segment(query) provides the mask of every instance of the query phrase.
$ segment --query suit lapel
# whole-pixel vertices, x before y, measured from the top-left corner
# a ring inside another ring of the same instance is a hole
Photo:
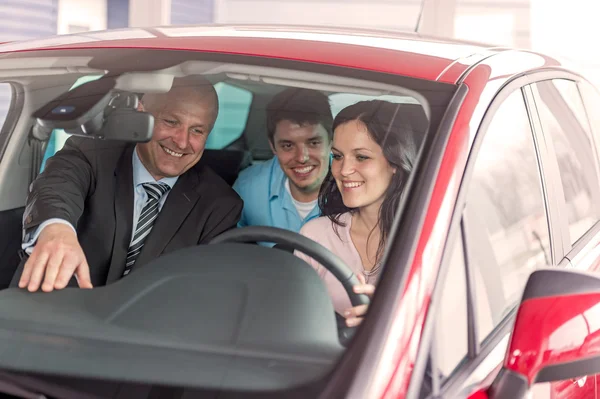
[[[179,177],[175,185],[169,194],[159,214],[139,256],[133,268],[140,267],[159,256],[176,233],[200,197],[200,180],[197,168],[192,168],[191,170]]]
[[[133,178],[132,157],[134,146],[128,146],[123,153],[115,170],[115,187],[114,200],[115,222],[115,231],[112,255],[110,265],[107,281],[108,284],[117,280],[121,277],[124,270],[127,251],[131,240],[133,213]]]

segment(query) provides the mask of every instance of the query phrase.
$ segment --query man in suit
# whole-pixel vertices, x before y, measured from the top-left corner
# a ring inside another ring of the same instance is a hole
[[[151,142],[136,144],[71,137],[62,150],[48,160],[46,168],[32,184],[24,216],[24,250],[31,256],[25,257],[11,283],[34,292],[40,288],[46,292],[74,285],[85,289],[117,281],[162,254],[193,245],[205,243],[222,232],[237,226],[243,204],[238,195],[213,171],[199,163],[206,141],[218,115],[218,100],[213,85],[203,79],[195,79],[192,84],[186,79],[175,79],[173,87],[168,93],[143,95],[140,108],[154,115],[154,128]]]

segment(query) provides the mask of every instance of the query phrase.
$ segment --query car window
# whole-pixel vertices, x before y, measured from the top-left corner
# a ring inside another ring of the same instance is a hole
[[[206,149],[223,149],[241,136],[245,127],[249,112],[252,99],[252,94],[248,91],[219,81],[215,86],[219,100],[219,114],[214,127],[207,140]],[[63,147],[64,143],[71,136],[62,130],[54,130],[47,144],[40,170],[43,171],[47,159],[52,156]],[[102,75],[94,75],[80,78],[71,88],[72,89],[82,84],[99,78]]]
[[[253,96],[249,91],[223,82],[219,82],[215,86],[219,100],[219,113],[214,127],[207,140],[206,149],[222,149],[226,147],[242,136],[249,114]]]
[[[511,94],[497,110],[485,134],[475,162],[472,179],[469,183],[465,213],[465,222],[469,263],[475,288],[476,317],[479,339],[481,343],[518,303],[528,277],[537,268],[551,264],[549,230],[537,156],[529,120],[521,90]]]
[[[585,111],[575,83],[567,80],[540,81],[532,86],[535,100],[544,133],[551,141],[554,148],[564,194],[565,210],[568,220],[571,244],[575,243],[583,235],[597,222],[600,216],[600,186],[598,178],[598,167],[596,153]]]

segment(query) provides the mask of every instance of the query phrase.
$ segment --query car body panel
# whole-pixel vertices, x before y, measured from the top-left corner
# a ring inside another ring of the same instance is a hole
[[[393,35],[378,37],[373,34],[356,35],[346,31],[341,32],[325,30],[314,32],[299,30],[240,27],[201,27],[191,28],[166,27],[151,29],[128,29],[66,36],[0,45],[0,52],[28,51],[44,49],[93,48],[148,48],[195,51],[267,57],[340,66],[408,76],[428,80],[438,80],[448,83],[456,83],[443,77],[447,68],[452,67],[453,74],[447,74],[448,78],[459,76],[478,58],[469,59],[471,55],[493,51],[477,45],[433,39],[426,40],[415,34]],[[459,58],[463,62],[455,63]]]

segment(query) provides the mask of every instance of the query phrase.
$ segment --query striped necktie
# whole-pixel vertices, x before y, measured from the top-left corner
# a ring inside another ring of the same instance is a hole
[[[125,269],[123,275],[124,276],[129,274],[143,247],[145,239],[151,232],[154,222],[158,216],[159,212],[159,206],[160,200],[170,189],[169,185],[162,183],[141,183],[146,192],[148,197],[146,202],[139,216],[135,231],[127,253]]]

